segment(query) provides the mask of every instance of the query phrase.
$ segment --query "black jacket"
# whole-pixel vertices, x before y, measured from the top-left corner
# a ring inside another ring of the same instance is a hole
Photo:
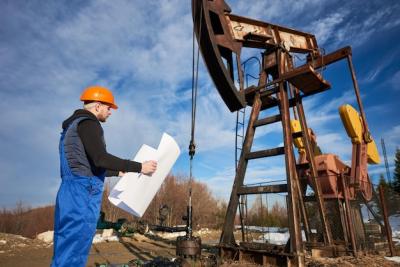
[[[103,136],[103,130],[98,120],[94,114],[86,110],[80,109],[74,112],[70,117],[63,122],[62,127],[63,129],[67,128],[70,123],[77,118],[82,116],[92,118],[81,121],[78,126],[78,133],[86,152],[87,157],[90,163],[94,168],[96,174],[101,173],[105,168],[106,172],[106,176],[117,176],[119,171],[126,172],[141,172],[141,163],[133,161],[121,159],[107,152]]]

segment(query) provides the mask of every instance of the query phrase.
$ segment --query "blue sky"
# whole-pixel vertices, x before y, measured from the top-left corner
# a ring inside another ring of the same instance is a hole
[[[163,132],[171,133],[180,145],[182,153],[173,170],[174,174],[188,175],[189,169],[187,152],[190,136],[191,99],[192,25],[190,1],[177,0],[149,1],[42,1],[2,0],[0,4],[0,98],[2,102],[0,137],[0,207],[13,207],[18,200],[30,206],[53,204],[60,181],[59,174],[58,142],[62,121],[81,105],[79,95],[87,85],[99,84],[113,88],[119,108],[104,126],[108,152],[124,158],[132,158],[143,142],[156,147]],[[389,163],[393,169],[394,151],[400,144],[399,98],[400,66],[400,37],[400,4],[397,0],[341,1],[313,0],[256,0],[250,1],[227,1],[234,13],[316,34],[319,45],[328,53],[347,45],[353,46],[353,59],[370,129],[379,146],[381,137],[385,139]],[[236,114],[230,112],[220,98],[201,60],[196,131],[197,152],[194,161],[194,177],[208,184],[217,197],[228,199],[234,176],[234,146]],[[345,162],[351,158],[351,144],[341,124],[337,110],[344,103],[356,105],[346,61],[330,66],[323,74],[325,79],[331,82],[332,88],[325,93],[310,97],[304,103],[309,125],[317,132],[319,144],[324,152],[337,153]],[[250,164],[246,179],[248,183],[259,182],[263,179],[278,180],[284,177],[284,167],[275,160],[265,161],[261,160]],[[282,142],[279,127],[274,126],[257,132],[254,149],[277,146]],[[384,173],[384,163],[370,168],[370,173],[376,180],[380,173]]]

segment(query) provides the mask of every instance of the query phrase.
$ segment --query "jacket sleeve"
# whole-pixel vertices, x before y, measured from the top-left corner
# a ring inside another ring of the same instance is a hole
[[[105,177],[109,177],[118,176],[119,172],[119,171],[110,170],[106,170]]]
[[[118,174],[118,171],[127,172],[140,172],[142,166],[139,162],[122,159],[111,154],[106,151],[105,144],[103,140],[103,132],[99,122],[92,120],[84,120],[78,124],[78,133],[82,142],[86,152],[89,160],[98,168],[102,168],[113,172],[106,173],[106,175],[109,174],[113,175]]]

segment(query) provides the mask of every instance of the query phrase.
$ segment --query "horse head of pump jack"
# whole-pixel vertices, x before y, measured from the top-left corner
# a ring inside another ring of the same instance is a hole
[[[272,51],[278,47],[284,48],[287,52],[292,52],[306,54],[311,58],[319,56],[319,49],[314,35],[272,24],[252,19],[231,14],[231,9],[224,0],[192,0],[192,12],[194,23],[194,29],[205,63],[219,93],[225,103],[231,112],[239,110],[246,106],[246,91],[244,87],[243,71],[240,58],[242,48],[249,48],[262,49],[265,51]],[[235,86],[235,80],[239,82]]]

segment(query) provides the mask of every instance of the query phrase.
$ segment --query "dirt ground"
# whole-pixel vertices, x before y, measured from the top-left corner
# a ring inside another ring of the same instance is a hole
[[[87,266],[98,266],[101,264],[116,265],[130,262],[139,265],[144,262],[164,257],[169,259],[176,258],[174,241],[177,237],[171,234],[149,235],[144,236],[138,234],[130,238],[125,237],[119,242],[105,242],[93,244],[90,253]],[[27,266],[36,267],[49,266],[51,261],[53,245],[49,244],[36,239],[30,239],[15,235],[0,233],[0,266],[5,267]],[[324,258],[314,259],[310,257],[306,257],[307,266],[312,267],[331,267],[342,266],[346,267],[359,266],[383,267],[400,266],[400,264],[386,260],[383,256],[377,255],[370,255],[356,259],[352,257]],[[216,252],[212,245],[216,244],[220,233],[217,231],[203,231],[196,234],[201,236],[204,247],[202,254],[206,256]],[[227,265],[222,266],[245,266],[235,264]]]
[[[97,266],[101,264],[124,264],[133,261],[140,265],[140,263],[153,260],[160,257],[169,259],[176,258],[175,251],[175,242],[176,236],[170,234],[150,235],[142,235],[138,234],[131,237],[124,237],[118,242],[104,242],[93,244],[89,256],[87,266]],[[17,267],[24,266],[35,267],[50,266],[53,249],[52,243],[51,245],[36,239],[31,239],[15,235],[0,233],[0,267]],[[207,244],[214,243],[219,239],[219,233],[213,232],[202,233],[204,240],[207,240]],[[208,255],[207,250],[203,250],[203,254]]]

